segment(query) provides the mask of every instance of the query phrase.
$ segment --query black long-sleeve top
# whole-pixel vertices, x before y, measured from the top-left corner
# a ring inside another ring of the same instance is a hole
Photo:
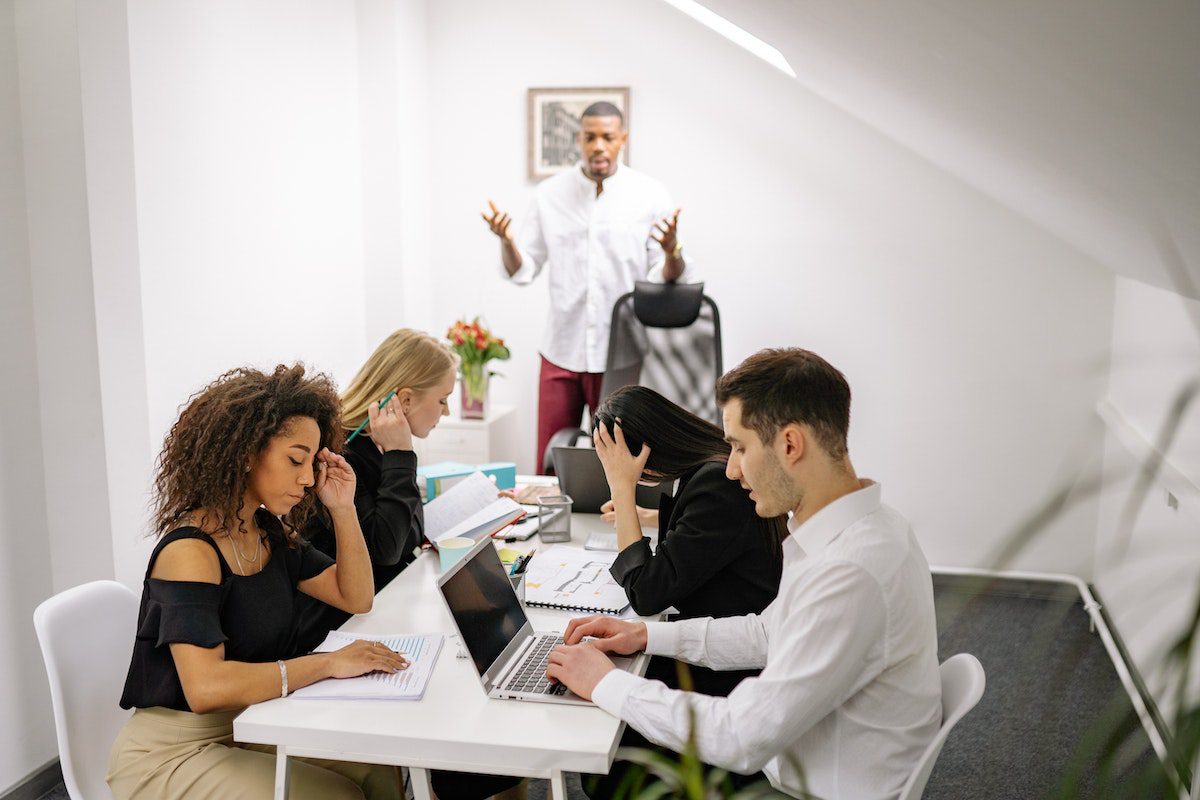
[[[416,558],[414,553],[424,538],[423,511],[417,479],[417,457],[413,451],[394,450],[381,453],[369,436],[361,434],[346,445],[344,454],[356,477],[355,506],[372,565],[376,594]],[[306,653],[321,642],[330,630],[339,627],[350,615],[318,601],[308,602],[301,598],[297,613],[296,653]],[[315,513],[303,533],[314,548],[336,560],[336,536],[324,513]]]
[[[620,551],[610,572],[625,589],[635,613],[654,616],[673,606],[680,612],[673,619],[734,616],[761,612],[776,596],[782,572],[782,546],[770,522],[757,516],[747,491],[726,477],[721,462],[701,465],[682,476],[674,498],[664,495],[660,498],[659,545],[653,553],[645,537]],[[758,674],[758,670],[716,671],[695,665],[688,667],[695,691],[710,695],[727,696],[742,679]],[[680,689],[674,659],[653,656],[646,676]]]
[[[675,497],[662,496],[660,502],[659,545],[653,553],[646,537],[620,551],[610,572],[625,590],[634,611],[640,615],[656,615],[673,605],[679,612],[677,619],[732,616],[761,612],[776,596],[782,571],[782,550],[767,521],[758,517],[747,492],[725,476],[723,463],[705,463],[682,476]]]

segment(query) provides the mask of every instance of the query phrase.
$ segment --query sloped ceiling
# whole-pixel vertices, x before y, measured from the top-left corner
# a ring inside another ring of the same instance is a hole
[[[1057,235],[1119,274],[1200,299],[1200,3],[1195,0],[744,0],[705,0],[705,5],[783,52],[804,86]]]

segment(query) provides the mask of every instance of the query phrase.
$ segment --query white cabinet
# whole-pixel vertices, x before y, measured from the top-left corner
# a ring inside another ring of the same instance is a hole
[[[466,420],[453,416],[443,418],[427,438],[414,440],[414,448],[421,466],[447,461],[475,464],[498,461],[517,461],[518,451],[516,415],[514,406],[492,405],[485,420]]]

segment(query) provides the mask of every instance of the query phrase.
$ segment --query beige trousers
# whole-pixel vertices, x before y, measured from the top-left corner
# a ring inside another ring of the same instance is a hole
[[[274,746],[238,744],[232,740],[233,721],[238,712],[202,714],[160,708],[138,709],[119,733],[111,751],[107,780],[116,800],[218,800],[269,800],[273,797],[276,763]],[[403,796],[398,767],[309,759],[290,759],[290,800],[400,800]]]

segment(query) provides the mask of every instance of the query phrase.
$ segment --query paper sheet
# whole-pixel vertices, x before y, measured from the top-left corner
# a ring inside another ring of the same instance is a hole
[[[525,602],[530,605],[539,605],[577,610],[594,610],[617,614],[630,604],[623,588],[612,579],[609,569],[616,557],[616,553],[588,551],[573,547],[555,545],[537,551],[526,570],[525,587]]]

